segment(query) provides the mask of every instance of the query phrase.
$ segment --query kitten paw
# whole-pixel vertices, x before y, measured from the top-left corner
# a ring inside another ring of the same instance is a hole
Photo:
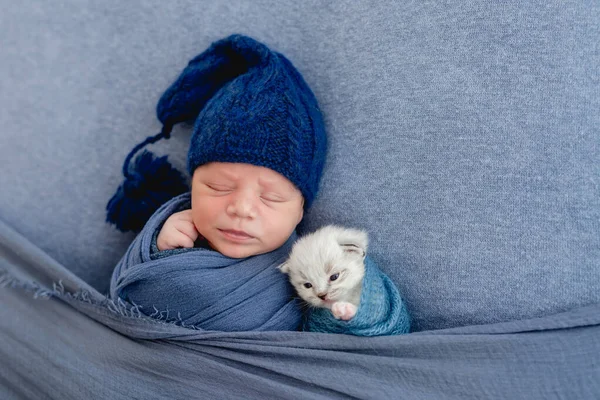
[[[355,315],[357,310],[356,306],[350,303],[346,302],[337,302],[332,305],[331,311],[333,315],[336,319],[340,319],[346,321],[352,319]]]

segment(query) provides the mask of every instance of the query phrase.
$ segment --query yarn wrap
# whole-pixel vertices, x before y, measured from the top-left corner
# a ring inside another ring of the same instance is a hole
[[[399,335],[410,332],[410,319],[406,305],[402,299],[398,290],[390,278],[380,270],[368,255],[365,259],[365,274],[363,280],[360,302],[356,315],[349,321],[337,320],[327,308],[311,308],[308,313],[303,323],[303,330],[314,332],[334,333],[361,336]]]

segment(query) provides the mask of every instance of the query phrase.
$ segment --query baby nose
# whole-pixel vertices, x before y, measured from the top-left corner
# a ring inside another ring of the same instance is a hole
[[[241,217],[254,217],[254,211],[252,199],[247,195],[241,194],[235,198],[233,202],[229,205],[227,211],[231,214],[237,215]]]
[[[325,293],[320,293],[316,295],[322,300],[325,300],[327,295],[326,291]]]

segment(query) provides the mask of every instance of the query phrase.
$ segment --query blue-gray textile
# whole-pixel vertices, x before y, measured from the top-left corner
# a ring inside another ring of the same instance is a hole
[[[35,246],[0,221],[0,280],[6,287],[0,289],[0,397],[4,400],[57,398],[62,399],[271,399],[524,399],[600,399],[600,306],[595,305],[541,318],[389,336],[370,337],[306,332],[214,332],[194,330],[144,317],[110,301]]]
[[[245,33],[290,58],[318,98],[330,144],[320,192],[298,233],[311,232],[328,223],[360,228],[370,233],[370,253],[398,287],[409,308],[415,331],[544,316],[600,302],[600,141],[600,62],[598,55],[600,8],[597,1],[574,0],[417,2],[254,0],[103,1],[79,0],[0,0],[0,119],[4,133],[0,135],[0,218],[102,293],[107,291],[111,272],[135,236],[121,233],[105,222],[105,202],[114,193],[126,153],[147,134],[161,130],[154,105],[192,55],[233,32]],[[177,125],[170,138],[149,148],[156,156],[168,155],[173,166],[185,171],[192,126]]]
[[[236,31],[251,36],[291,59],[319,100],[330,144],[319,196],[304,219],[307,233],[332,223],[366,229],[370,234],[369,252],[398,287],[408,307],[416,334],[372,338],[299,332],[207,334],[157,322],[123,317],[103,308],[61,297],[42,302],[19,290],[0,290],[0,398],[309,398],[600,399],[599,377],[600,255],[600,60],[600,7],[597,1],[564,0],[502,1],[408,1],[228,0],[127,1],[115,0],[0,0],[0,161],[0,221],[23,236],[11,241],[2,233],[0,262],[25,282],[36,281],[49,290],[59,279],[72,294],[88,287],[89,299],[102,302],[114,267],[133,240],[104,222],[106,199],[113,195],[125,155],[146,133],[161,130],[153,107],[189,55]],[[192,126],[176,126],[171,139],[150,149],[184,170]]]
[[[111,298],[134,305],[136,310],[145,315],[197,329],[224,331],[269,331],[296,330],[300,327],[301,315],[300,307],[293,288],[285,275],[276,268],[285,261],[296,238],[295,232],[280,248],[268,253],[241,259],[227,257],[212,249],[202,248],[181,249],[177,252],[166,257],[153,257],[152,250],[156,234],[168,217],[190,205],[190,192],[174,198],[157,210],[138,235],[114,270],[111,282]]]
[[[406,305],[396,287],[389,277],[380,270],[371,258],[367,256],[365,260],[365,275],[363,279],[360,302],[356,315],[351,320],[347,321],[336,319],[328,309],[322,308],[310,308],[303,324],[303,330],[313,332],[348,334],[359,336],[397,335],[410,332],[410,318]]]

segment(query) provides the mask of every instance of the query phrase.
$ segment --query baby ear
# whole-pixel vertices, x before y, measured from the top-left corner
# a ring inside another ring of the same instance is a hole
[[[365,258],[368,245],[368,236],[366,232],[354,229],[344,229],[338,237],[338,242],[346,254],[355,254]]]
[[[286,261],[277,268],[283,273],[288,274],[289,272],[289,265],[287,261]]]

